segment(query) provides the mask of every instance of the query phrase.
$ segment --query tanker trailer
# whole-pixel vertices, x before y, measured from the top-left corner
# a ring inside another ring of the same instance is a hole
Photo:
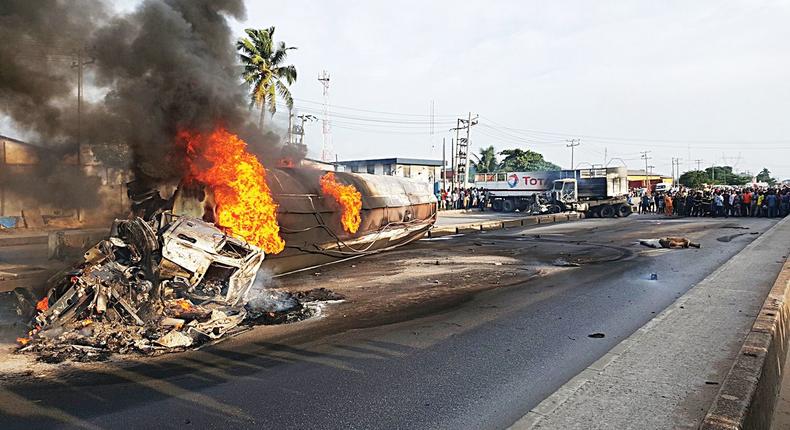
[[[429,184],[401,177],[341,172],[332,172],[337,182],[344,185],[352,185],[361,195],[360,223],[355,232],[346,231],[342,223],[342,209],[336,200],[322,191],[320,179],[329,172],[316,169],[296,168],[267,169],[267,181],[277,205],[277,218],[285,248],[279,253],[266,255],[262,266],[275,276],[345,259],[388,250],[411,242],[424,236],[436,220],[437,203]],[[214,222],[214,200],[210,190],[195,183],[187,184],[181,183],[174,197],[173,213]]]

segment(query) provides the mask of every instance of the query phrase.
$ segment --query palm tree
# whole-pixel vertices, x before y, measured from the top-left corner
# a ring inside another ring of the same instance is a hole
[[[275,27],[271,27],[267,29],[245,29],[247,37],[239,39],[236,44],[244,70],[242,77],[251,88],[250,99],[250,107],[257,106],[261,109],[259,125],[262,129],[264,121],[264,114],[267,107],[272,116],[276,111],[277,94],[284,100],[290,110],[293,106],[293,99],[288,87],[297,80],[297,72],[294,65],[283,65],[287,55],[287,51],[297,48],[288,46],[282,41],[275,47],[273,39]]]
[[[480,157],[474,156],[479,160],[475,165],[476,171],[479,173],[490,173],[494,172],[498,170],[499,164],[496,158],[496,154],[495,150],[493,146],[490,146],[486,148],[480,148]]]

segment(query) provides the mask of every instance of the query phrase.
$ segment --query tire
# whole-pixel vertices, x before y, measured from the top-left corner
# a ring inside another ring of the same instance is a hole
[[[617,213],[614,207],[610,205],[604,205],[600,210],[600,216],[603,218],[613,218],[616,214]]]
[[[515,209],[515,204],[511,199],[507,199],[502,201],[502,211],[505,212],[513,212]]]
[[[562,208],[558,205],[554,204],[554,205],[549,206],[549,213],[554,214],[560,213],[562,212]]]
[[[632,213],[632,209],[629,205],[625,204],[621,204],[623,205],[618,205],[616,208],[617,214],[619,217],[623,217],[623,218],[628,216]]]
[[[502,211],[502,200],[493,200],[491,204],[491,207],[493,211],[500,212]]]

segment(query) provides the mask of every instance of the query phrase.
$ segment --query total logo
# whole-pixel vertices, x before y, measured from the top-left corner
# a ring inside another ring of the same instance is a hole
[[[507,179],[507,182],[510,188],[513,188],[518,184],[519,180],[517,175],[515,174],[510,174]]]

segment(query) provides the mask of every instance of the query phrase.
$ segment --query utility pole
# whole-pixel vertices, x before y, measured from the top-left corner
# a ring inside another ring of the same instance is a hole
[[[570,169],[575,171],[574,158],[574,149],[575,147],[580,145],[580,139],[568,139],[565,141],[569,143],[565,146],[571,148],[571,165]]]
[[[83,70],[86,65],[92,64],[95,62],[95,58],[84,59],[84,48],[79,48],[76,52],[76,57],[72,63],[71,67],[77,69],[77,162],[78,166],[82,166],[81,151],[82,140],[81,139],[81,117],[83,94]]]
[[[304,146],[305,123],[309,121],[315,121],[318,119],[314,115],[306,114],[302,114],[297,116],[301,120],[301,124],[297,131],[299,134],[299,144]]]
[[[441,175],[442,189],[447,192],[446,183],[446,139],[447,138],[443,137],[442,142],[442,166]]]
[[[288,127],[287,140],[287,144],[289,145],[293,144],[293,139],[292,135],[293,127],[293,117],[294,117],[292,108],[289,108],[288,119]]]
[[[679,179],[680,174],[679,171],[679,166],[681,159],[679,158],[673,157],[672,160],[672,173],[673,183],[675,183],[676,179],[676,175]]]
[[[647,190],[649,188],[649,184],[650,178],[649,180],[648,166],[648,161],[653,158],[648,156],[651,151],[642,151],[641,154],[641,158],[645,160],[645,181],[644,185]]]
[[[451,137],[451,151],[450,155],[451,159],[451,166],[453,169],[453,174],[451,178],[451,189],[455,191],[456,185],[456,181],[455,160],[455,148],[454,144],[455,140]]]
[[[331,134],[329,118],[329,92],[330,76],[328,71],[324,70],[318,77],[318,81],[323,85],[323,106],[322,131],[323,135],[322,152],[322,156],[321,154],[322,161],[331,161],[331,154],[332,150],[331,145]]]
[[[698,159],[694,160],[697,166],[697,169],[695,170],[700,171],[701,169],[701,162],[704,160]]]
[[[467,119],[461,118],[457,119],[457,126],[449,131],[456,131],[456,142],[454,166],[454,175],[458,183],[463,185],[464,189],[468,188],[468,180],[469,160],[468,156],[470,139],[470,131],[472,126],[477,125],[479,116],[478,114],[473,118],[470,111]],[[460,137],[460,130],[466,130],[466,137]],[[460,175],[464,175],[462,179]]]

